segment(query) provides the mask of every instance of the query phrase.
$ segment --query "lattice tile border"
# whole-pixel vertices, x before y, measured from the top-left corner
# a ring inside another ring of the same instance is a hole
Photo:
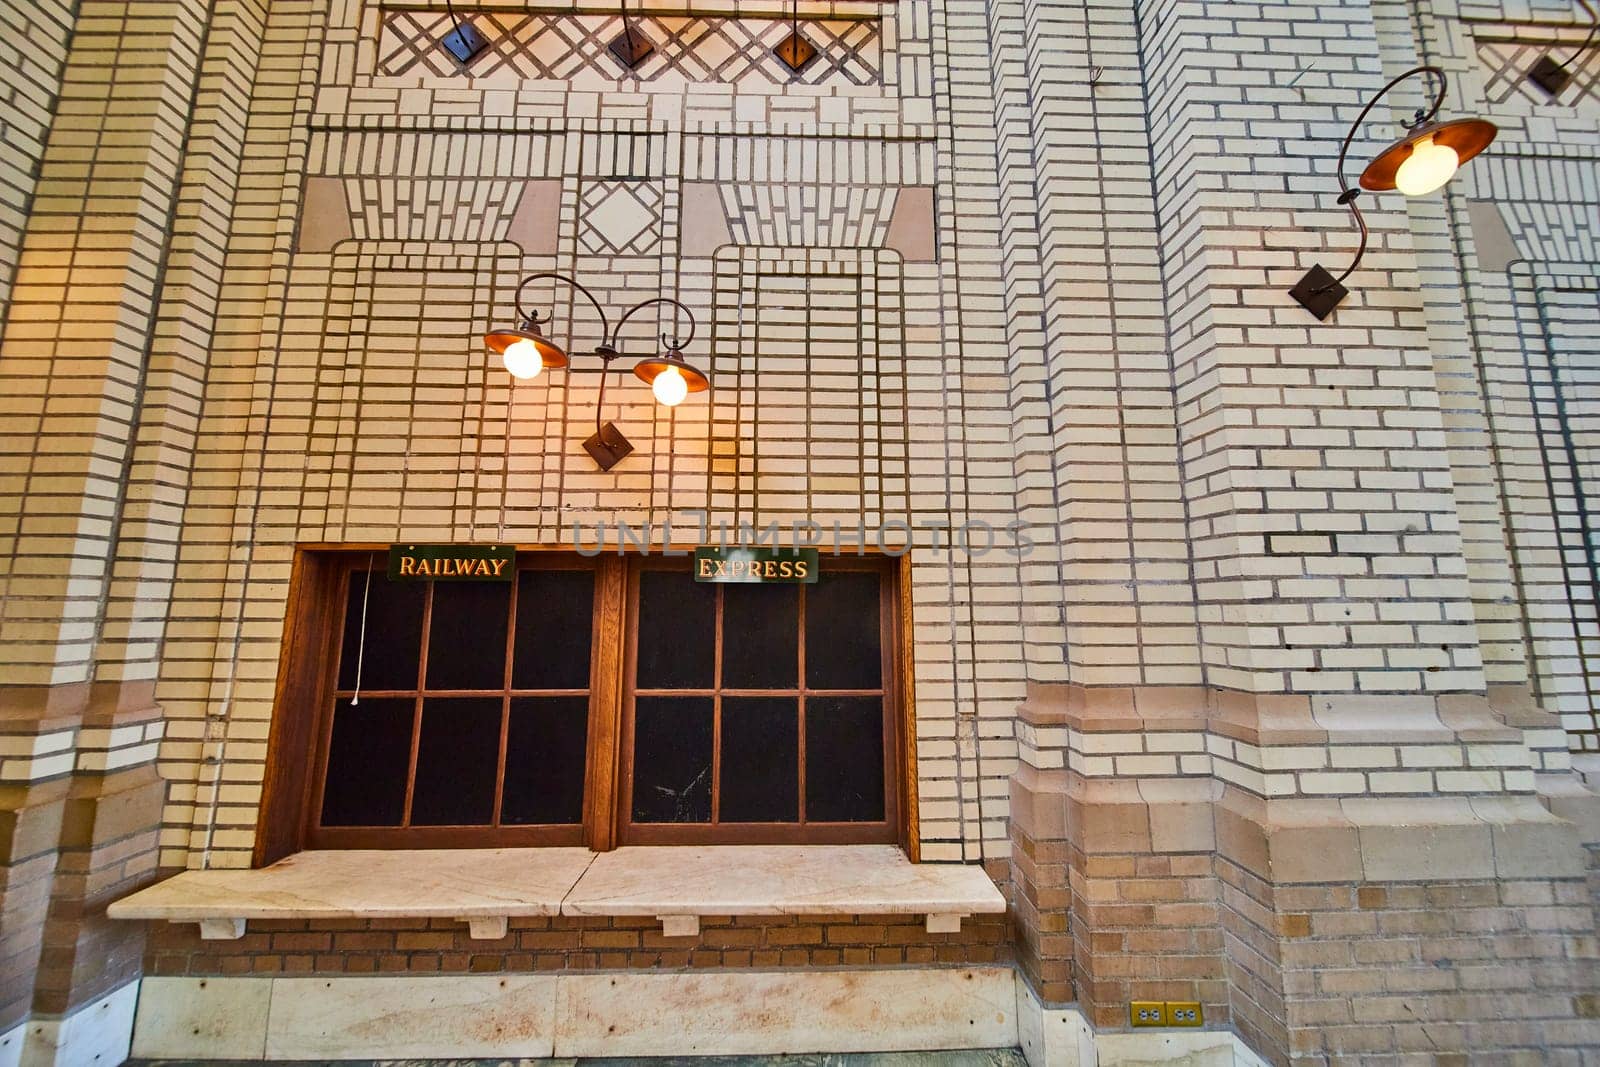
[[[1572,78],[1555,100],[1527,76],[1528,71],[1540,57],[1548,52],[1559,62],[1575,55],[1582,41],[1570,35],[1557,36],[1545,28],[1497,27],[1474,32],[1473,41],[1478,60],[1483,69],[1485,99],[1492,106],[1518,101],[1540,107],[1559,106],[1600,110],[1600,49],[1592,47],[1574,58],[1567,69]]]
[[[486,36],[490,47],[467,68],[475,79],[507,74],[525,80],[568,81],[590,70],[609,80],[625,79],[649,82],[676,77],[687,82],[728,84],[754,80],[776,85],[883,85],[882,19],[801,19],[802,31],[818,50],[817,57],[796,74],[773,55],[771,49],[789,33],[790,22],[782,19],[647,15],[633,21],[656,47],[636,71],[627,72],[606,48],[623,29],[616,15],[537,14],[514,12],[457,12]],[[381,13],[376,70],[377,76],[455,76],[461,70],[438,41],[452,27],[448,13],[385,8]]]

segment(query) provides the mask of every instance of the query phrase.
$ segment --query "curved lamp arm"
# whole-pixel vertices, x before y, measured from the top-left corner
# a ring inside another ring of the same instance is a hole
[[[609,333],[608,319],[604,309],[592,292],[571,276],[556,271],[545,271],[532,274],[521,280],[516,291],[516,310],[523,320],[537,324],[539,319],[536,311],[531,313],[525,310],[522,303],[522,295],[526,286],[535,281],[546,279],[553,279],[564,282],[587,298],[598,314],[602,325],[602,337]]]
[[[1569,67],[1571,63],[1585,53],[1600,34],[1600,13],[1586,0],[1577,0],[1590,17],[1592,23],[1590,31],[1586,38],[1568,58],[1556,66],[1564,70]]]
[[[664,304],[671,305],[688,319],[689,329],[687,338],[680,340],[675,332],[670,339],[666,333],[660,335],[662,344],[670,350],[678,350],[693,342],[696,324],[693,313],[678,300],[667,297],[656,297],[642,301],[628,309],[620,318],[614,331],[608,337],[604,348],[600,352],[608,367],[610,361],[621,356],[620,345],[621,332],[627,321],[637,312],[647,307]],[[603,403],[607,375],[603,374],[597,402],[597,434],[599,431],[600,407]]]
[[[1391,81],[1366,104],[1352,125],[1343,142],[1337,164],[1337,175],[1341,191],[1337,202],[1349,208],[1360,231],[1360,244],[1350,265],[1339,277],[1313,291],[1320,294],[1333,289],[1349,277],[1361,262],[1368,244],[1369,230],[1362,213],[1356,201],[1362,191],[1359,185],[1352,190],[1345,178],[1345,166],[1348,153],[1354,138],[1369,113],[1386,94],[1401,83],[1419,74],[1430,74],[1438,79],[1438,88],[1429,108],[1417,110],[1413,119],[1407,126],[1409,130],[1423,125],[1435,118],[1443,103],[1448,85],[1447,76],[1441,68],[1430,65],[1421,65],[1405,72]]]
[[[638,303],[623,314],[609,340],[610,347],[620,354],[620,342],[622,330],[627,321],[637,312],[652,305],[670,305],[688,321],[688,337],[681,338],[674,332],[670,337],[664,332],[660,336],[663,346],[670,350],[680,350],[692,343],[696,329],[696,321],[690,309],[678,300],[667,297],[654,297]]]

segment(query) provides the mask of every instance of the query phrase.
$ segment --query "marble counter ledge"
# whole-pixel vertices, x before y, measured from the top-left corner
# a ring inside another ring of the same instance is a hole
[[[453,918],[468,923],[473,938],[504,937],[508,917],[552,916],[596,855],[583,848],[306,851],[262,869],[188,870],[109,905],[110,918],[199,922],[203,939],[224,939],[242,937],[248,919]]]
[[[888,845],[846,846],[634,846],[598,855],[561,906],[563,916],[652,916],[662,919],[667,936],[691,936],[697,933],[699,915],[923,914],[930,932],[957,932],[963,916],[1005,912],[1004,897],[980,867],[958,864],[912,864],[898,848]]]
[[[696,936],[701,916],[912,914],[925,916],[929,933],[955,933],[966,915],[1004,913],[1006,901],[980,867],[957,864],[912,864],[897,847],[886,845],[847,846],[688,846],[628,847],[597,855],[581,848],[308,851],[266,868],[186,871],[110,905],[110,918],[199,923],[203,939],[241,938],[250,919],[452,918],[468,924],[474,940],[505,937],[510,917],[650,916],[661,919],[667,936]]]

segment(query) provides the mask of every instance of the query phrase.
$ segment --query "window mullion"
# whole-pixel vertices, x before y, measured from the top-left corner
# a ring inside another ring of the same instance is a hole
[[[807,824],[806,779],[807,768],[806,755],[806,711],[807,695],[806,658],[806,622],[807,586],[801,585],[798,592],[797,619],[798,674],[797,679],[797,757],[798,779],[797,808],[799,825],[803,827]]]
[[[715,603],[713,688],[713,725],[711,783],[711,825],[718,825],[720,821],[721,779],[722,698],[723,640],[723,610],[725,599],[725,588],[719,585],[716,590]]]
[[[636,611],[628,611],[628,569],[623,560],[601,558],[596,569],[596,596],[591,643],[593,663],[590,690],[590,710],[584,797],[585,839],[591,849],[604,852],[615,847],[618,808],[626,791],[619,770],[623,672],[629,634]]]

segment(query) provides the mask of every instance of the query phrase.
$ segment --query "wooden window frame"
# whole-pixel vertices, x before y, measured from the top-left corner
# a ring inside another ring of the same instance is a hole
[[[711,770],[711,808],[715,819],[721,788],[721,705],[723,696],[797,698],[799,780],[797,803],[802,816],[805,809],[805,699],[812,695],[880,696],[882,703],[884,818],[876,822],[807,823],[636,822],[632,821],[634,731],[637,692],[631,682],[637,665],[640,579],[646,571],[682,571],[682,561],[650,555],[629,560],[626,604],[630,607],[623,677],[620,789],[618,799],[618,842],[627,845],[774,843],[813,844],[899,843],[900,839],[900,717],[892,712],[899,707],[898,636],[895,632],[894,576],[878,556],[827,557],[828,572],[870,573],[879,576],[880,687],[873,690],[809,689],[804,675],[806,622],[803,597],[797,619],[800,672],[794,686],[777,688],[726,688],[720,684],[723,660],[723,599],[731,585],[716,585],[713,687],[644,688],[643,694],[655,697],[692,696],[713,700],[713,764]]]
[[[261,867],[305,848],[446,848],[578,845],[605,852],[622,843],[708,843],[773,842],[897,842],[914,862],[919,859],[917,806],[915,714],[909,652],[912,632],[909,555],[892,564],[876,554],[823,554],[823,576],[832,569],[881,570],[886,816],[881,824],[825,824],[838,833],[786,833],[780,824],[630,824],[632,694],[628,687],[637,635],[637,575],[647,567],[686,567],[683,556],[662,554],[582,558],[568,550],[539,546],[518,546],[519,567],[581,567],[595,572],[595,603],[591,644],[590,702],[582,823],[564,826],[351,828],[318,826],[332,724],[339,644],[346,602],[346,576],[373,561],[381,568],[389,545],[309,544],[295,548],[253,859]],[[515,623],[515,599],[508,608],[508,649]],[[420,736],[413,726],[413,763]]]

